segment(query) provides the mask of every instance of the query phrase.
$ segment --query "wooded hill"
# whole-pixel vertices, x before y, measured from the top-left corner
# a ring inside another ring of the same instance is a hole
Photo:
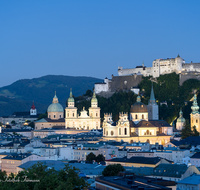
[[[53,75],[44,76],[39,78],[27,79],[19,80],[10,85],[0,88],[0,116],[9,115],[17,111],[29,111],[34,100],[35,105],[39,113],[42,113],[46,111],[48,106],[52,103],[52,100],[56,91],[58,98],[60,103],[65,107],[65,102],[69,96],[70,88],[72,88],[74,96],[78,96],[84,94],[87,89],[94,89],[94,83],[98,82],[102,82],[103,80],[91,77],[77,77],[71,76]]]

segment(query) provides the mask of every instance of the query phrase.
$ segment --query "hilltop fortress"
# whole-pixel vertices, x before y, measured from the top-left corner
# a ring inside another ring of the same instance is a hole
[[[152,67],[148,67],[144,66],[144,64],[141,66],[136,66],[136,68],[127,69],[123,69],[123,67],[118,67],[118,75],[120,76],[113,76],[110,80],[106,78],[103,83],[96,83],[95,86],[95,91],[96,93],[107,92],[115,92],[118,90],[123,90],[130,89],[134,90],[142,80],[142,76],[151,76],[155,78],[159,77],[160,75],[169,74],[174,72],[179,75],[179,84],[182,85],[184,81],[188,80],[189,79],[195,79],[200,80],[200,63],[185,63],[185,60],[178,55],[176,58],[159,59],[155,59],[152,63]],[[116,83],[117,85],[118,83],[117,88],[116,87]]]

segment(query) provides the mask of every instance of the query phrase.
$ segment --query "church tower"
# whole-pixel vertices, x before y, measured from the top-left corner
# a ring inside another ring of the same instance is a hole
[[[155,95],[154,97],[153,83],[152,84],[151,93],[149,102],[147,106],[148,112],[148,119],[151,120],[159,120],[158,107],[158,106],[156,102]]]
[[[33,103],[30,110],[30,115],[37,115],[37,111],[35,106],[34,103],[33,101]]]
[[[197,97],[195,93],[193,101],[193,105],[191,107],[192,111],[190,115],[190,118],[191,122],[190,120],[191,125],[191,129],[193,126],[196,126],[196,129],[199,133],[200,131],[200,115],[198,109],[199,111],[199,107],[197,101]]]
[[[67,129],[67,127],[74,128],[76,125],[75,119],[77,118],[77,108],[75,107],[75,103],[72,93],[72,89],[70,89],[70,95],[68,99],[67,105],[68,105],[65,109],[65,125]]]
[[[96,97],[95,90],[93,92],[93,96],[91,100],[91,107],[89,109],[89,115],[92,120],[92,125],[94,129],[100,129],[100,108],[98,106],[98,101]]]
[[[182,130],[185,124],[185,118],[183,118],[183,115],[182,108],[179,113],[179,118],[177,119],[176,126],[177,131],[178,130]]]

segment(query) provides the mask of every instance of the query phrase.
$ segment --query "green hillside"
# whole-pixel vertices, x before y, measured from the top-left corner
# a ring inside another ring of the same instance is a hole
[[[100,79],[89,77],[83,77],[63,76],[49,75],[45,76],[39,78],[19,80],[8,86],[0,88],[0,116],[9,115],[16,111],[29,111],[29,110],[34,100],[38,112],[45,112],[48,106],[52,101],[55,92],[55,90],[60,102],[64,107],[67,99],[69,95],[70,88],[72,88],[74,96],[78,96],[84,94],[87,89],[93,89],[94,83],[103,81]]]

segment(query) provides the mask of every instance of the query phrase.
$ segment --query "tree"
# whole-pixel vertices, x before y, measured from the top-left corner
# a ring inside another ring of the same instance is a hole
[[[40,114],[37,120],[39,120],[43,118],[47,118],[47,112],[43,114]]]
[[[193,135],[190,124],[188,123],[186,123],[186,124],[183,128],[181,132],[181,138],[184,139],[190,136],[194,136]]]
[[[33,128],[35,128],[35,126],[34,122],[31,122],[27,125]]]
[[[100,162],[105,161],[105,157],[101,154],[97,155],[97,156],[95,160],[97,161],[95,162]]]
[[[35,190],[37,189],[60,190],[64,189],[73,190],[81,190],[85,189],[89,186],[88,185],[83,178],[79,177],[77,169],[68,165],[65,165],[64,169],[58,171],[53,168],[49,168],[45,165],[41,164],[43,163],[38,162],[38,163],[34,165],[30,168],[26,170],[20,172],[15,176],[12,174],[8,176],[8,179],[19,179],[19,182],[15,183],[2,183],[1,181],[1,189],[6,190],[13,190],[24,189],[26,190],[31,189]],[[1,180],[5,180],[5,172],[0,172],[0,178]],[[26,179],[33,180],[31,181],[35,180],[35,182],[25,182]]]
[[[196,126],[195,125],[192,127],[193,131],[192,129],[193,135],[194,136],[199,136],[199,132],[196,130]]]
[[[13,124],[15,124],[17,123],[13,120],[12,119],[11,124],[15,125]]]
[[[105,176],[114,176],[119,175],[117,174],[121,171],[125,171],[124,167],[120,164],[112,164],[114,165],[109,165],[103,170],[102,175]]]
[[[86,161],[91,161],[96,160],[96,155],[92,152],[90,153],[86,156]]]
[[[93,94],[94,93],[90,90],[87,90],[85,94],[83,95],[91,97]]]

